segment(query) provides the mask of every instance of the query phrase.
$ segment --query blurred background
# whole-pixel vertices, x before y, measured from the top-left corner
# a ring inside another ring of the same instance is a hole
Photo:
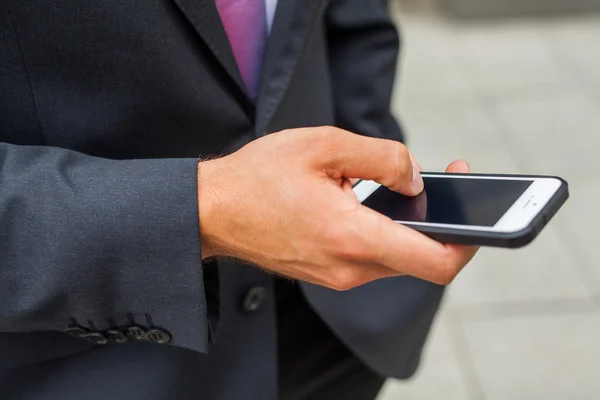
[[[450,287],[427,347],[421,367],[413,379],[406,382],[389,381],[379,400],[437,399],[441,400],[600,399],[600,151],[600,0],[392,0],[395,15],[404,41],[393,108],[405,126],[409,145],[426,171],[442,170],[453,158],[467,158],[475,172],[550,174],[560,175],[570,183],[571,199],[533,244],[521,250],[483,250]]]

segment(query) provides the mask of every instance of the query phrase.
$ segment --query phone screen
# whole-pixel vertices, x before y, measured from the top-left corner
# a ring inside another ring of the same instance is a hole
[[[491,227],[495,225],[506,212],[532,184],[534,180],[513,180],[468,178],[470,179],[450,178],[424,177],[425,191],[416,197],[407,197],[381,186],[362,202],[362,204],[398,221],[482,226]]]

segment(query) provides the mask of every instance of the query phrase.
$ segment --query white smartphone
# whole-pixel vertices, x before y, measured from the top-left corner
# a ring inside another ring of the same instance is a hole
[[[392,191],[374,181],[359,181],[352,187],[357,197],[362,204],[391,218],[396,222],[409,226],[441,242],[471,245],[515,248],[524,246],[532,241],[568,198],[568,185],[562,178],[547,176],[499,175],[472,174],[422,173],[426,189],[417,197],[408,197]]]

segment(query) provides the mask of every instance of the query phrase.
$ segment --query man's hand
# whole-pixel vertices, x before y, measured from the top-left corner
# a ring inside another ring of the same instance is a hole
[[[440,284],[448,284],[475,254],[476,249],[453,245],[443,245],[360,204],[353,192],[350,178],[373,180],[406,195],[418,195],[423,189],[423,182],[406,147],[398,142],[360,136],[330,126],[289,130],[269,135],[252,142],[230,156],[199,163],[199,184],[200,224],[203,258],[214,256],[230,256],[250,262],[278,274],[339,290],[346,290],[380,278],[403,275],[410,275]],[[466,162],[455,162],[448,169],[453,172],[469,172]]]

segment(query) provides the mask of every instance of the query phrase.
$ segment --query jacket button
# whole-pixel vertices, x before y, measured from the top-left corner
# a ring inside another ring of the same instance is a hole
[[[127,328],[125,334],[128,340],[137,341],[142,341],[146,339],[146,330],[142,327],[135,325],[134,325]]]
[[[243,308],[248,312],[253,312],[258,310],[267,297],[267,290],[263,287],[258,286],[250,289],[246,295],[243,302]]]
[[[108,339],[102,334],[98,332],[91,332],[84,335],[82,336],[90,343],[96,345],[104,345],[108,343]]]
[[[171,340],[171,335],[166,331],[162,329],[154,328],[147,332],[146,337],[148,341],[153,342],[159,344],[168,344]]]
[[[106,336],[109,342],[118,344],[122,344],[128,341],[128,339],[124,333],[116,329],[111,329],[106,331]]]

